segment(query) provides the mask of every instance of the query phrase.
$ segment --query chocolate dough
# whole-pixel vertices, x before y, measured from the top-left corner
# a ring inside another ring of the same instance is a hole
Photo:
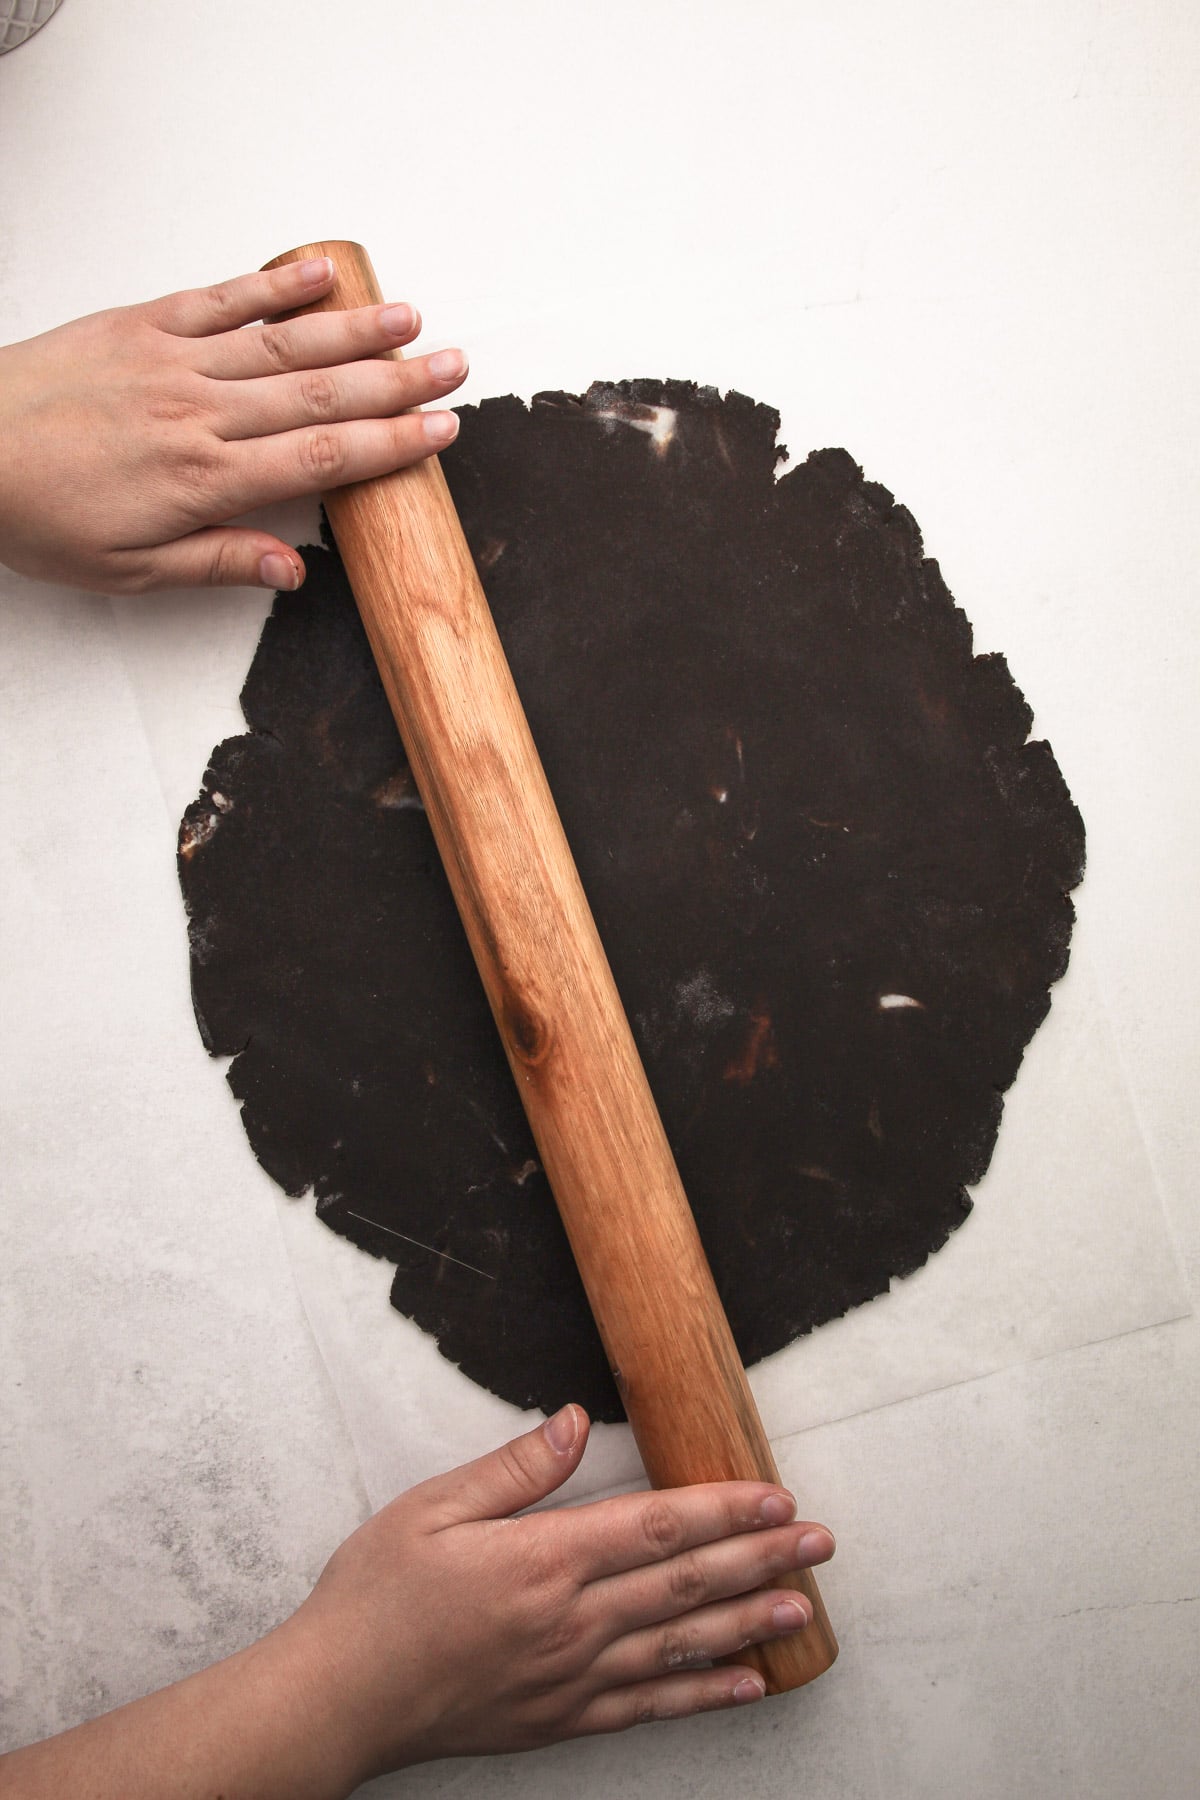
[[[677,382],[639,381],[464,407],[459,442],[442,458],[744,1360],[751,1364],[915,1271],[965,1218],[996,1141],[1004,1092],[1067,964],[1074,887],[1083,872],[1083,827],[1047,743],[1026,741],[1032,715],[1000,655],[972,656],[970,631],[909,515],[842,450],[821,450],[777,480],[777,413],[744,397]],[[326,1224],[396,1266],[391,1298],[473,1379],[522,1407],[580,1400],[600,1419],[621,1409],[335,550],[315,548],[303,590],[278,596],[241,696],[250,733],[219,745],[179,837],[197,1019],[209,1051],[234,1056],[228,1075],[256,1156],[291,1196],[312,1189]]]

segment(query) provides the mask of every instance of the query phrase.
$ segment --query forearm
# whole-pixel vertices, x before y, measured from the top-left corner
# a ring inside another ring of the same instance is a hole
[[[159,1800],[346,1800],[358,1781],[336,1697],[302,1634],[291,1621],[261,1642],[185,1680],[64,1733],[0,1758],[0,1792],[14,1800]]]

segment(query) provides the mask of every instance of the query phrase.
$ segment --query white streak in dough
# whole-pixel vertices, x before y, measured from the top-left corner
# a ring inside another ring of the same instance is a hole
[[[482,1276],[487,1279],[496,1280],[495,1276],[446,1252],[441,1251],[401,1232],[375,1221],[369,1220],[365,1216],[346,1208],[345,1214],[377,1230],[400,1239],[433,1255],[444,1261],[452,1262]]]
[[[597,411],[594,416],[601,419],[625,424],[648,435],[657,452],[661,455],[665,453],[674,437],[678,417],[676,409],[661,405],[648,405],[643,410],[647,416],[635,417],[624,412],[613,410]]]

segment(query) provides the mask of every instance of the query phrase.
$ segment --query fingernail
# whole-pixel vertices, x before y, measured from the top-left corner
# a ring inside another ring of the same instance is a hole
[[[429,442],[440,445],[448,444],[458,435],[459,423],[457,415],[452,412],[435,412],[422,415],[425,435]]]
[[[794,1632],[806,1627],[809,1622],[809,1615],[799,1602],[787,1600],[776,1604],[772,1611],[772,1625],[781,1632]]]
[[[333,261],[328,256],[304,261],[299,265],[300,278],[307,285],[317,285],[323,283],[332,276],[334,269]]]
[[[441,351],[430,357],[428,365],[429,372],[437,379],[451,379],[464,375],[467,365],[466,356],[461,349],[454,348]]]
[[[398,336],[408,335],[413,329],[416,322],[416,315],[412,306],[406,302],[385,306],[380,313],[380,323],[386,331]]]
[[[282,554],[272,552],[264,555],[261,559],[259,567],[260,580],[264,586],[286,591],[294,591],[300,584],[300,574],[298,566]]]
[[[804,1562],[828,1560],[833,1553],[834,1541],[830,1532],[823,1527],[803,1533],[798,1541],[797,1548],[797,1556]]]
[[[543,1429],[551,1448],[558,1454],[565,1454],[573,1449],[579,1434],[579,1427],[575,1407],[569,1404],[554,1415],[547,1421]]]
[[[795,1517],[796,1505],[795,1498],[788,1493],[767,1495],[760,1508],[760,1520],[766,1525],[781,1525],[789,1522]]]
[[[759,1700],[765,1696],[765,1685],[759,1677],[747,1676],[738,1682],[733,1691],[733,1697],[736,1703],[743,1704]]]

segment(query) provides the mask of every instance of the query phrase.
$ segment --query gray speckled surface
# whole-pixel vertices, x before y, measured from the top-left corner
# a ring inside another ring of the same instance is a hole
[[[667,368],[774,400],[794,449],[844,441],[910,503],[985,647],[1005,649],[1089,821],[1086,929],[1128,1087],[1191,1294],[1200,1271],[1195,1090],[1200,991],[1191,912],[1200,876],[1191,817],[1197,782],[1193,330],[1196,23],[1187,9],[1072,0],[1060,7],[752,5],[742,10],[614,9],[601,15],[366,1],[344,22],[314,1],[219,0],[201,12],[130,0],[118,9],[73,5],[0,67],[0,160],[12,170],[0,280],[0,336],[19,338],[86,311],[233,274],[323,230],[365,239],[392,297],[418,300],[434,340],[472,348],[472,397]],[[0,1698],[6,1743],[53,1730],[231,1650],[288,1610],[366,1507],[369,1483],[301,1303],[271,1194],[194,1032],[173,860],[175,819],[211,743],[238,725],[234,696],[262,615],[261,596],[190,594],[120,610],[0,573],[3,1303],[0,1309]],[[543,1795],[924,1800],[1018,1792],[1042,1800],[1184,1800],[1200,1753],[1186,1682],[1196,1664],[1199,1579],[1194,1528],[1200,1329],[1184,1316],[831,1421],[781,1443],[783,1469],[840,1537],[825,1586],[844,1646],[838,1666],[812,1690],[740,1716],[702,1719],[492,1763],[443,1763],[378,1784],[393,1795]],[[196,721],[175,723],[153,670],[168,651],[193,672]],[[1082,1263],[1122,1265],[1122,1240],[1085,1212],[1072,1220]],[[905,1361],[881,1311],[870,1354]],[[1161,1230],[1149,1182],[1132,1199]],[[402,1421],[421,1396],[396,1392]]]
[[[4,814],[10,856],[5,901],[5,1299],[0,1328],[5,1385],[4,1534],[17,1553],[5,1558],[3,1689],[16,1735],[63,1725],[239,1647],[283,1616],[306,1594],[330,1550],[367,1510],[355,1459],[296,1296],[272,1211],[240,1193],[236,1120],[229,1098],[191,1046],[183,959],[151,921],[173,909],[173,858],[154,772],[123,753],[133,703],[113,658],[112,616],[87,597],[9,583],[0,619],[6,669],[26,725],[7,740]],[[33,645],[57,644],[43,686],[27,660]]]

